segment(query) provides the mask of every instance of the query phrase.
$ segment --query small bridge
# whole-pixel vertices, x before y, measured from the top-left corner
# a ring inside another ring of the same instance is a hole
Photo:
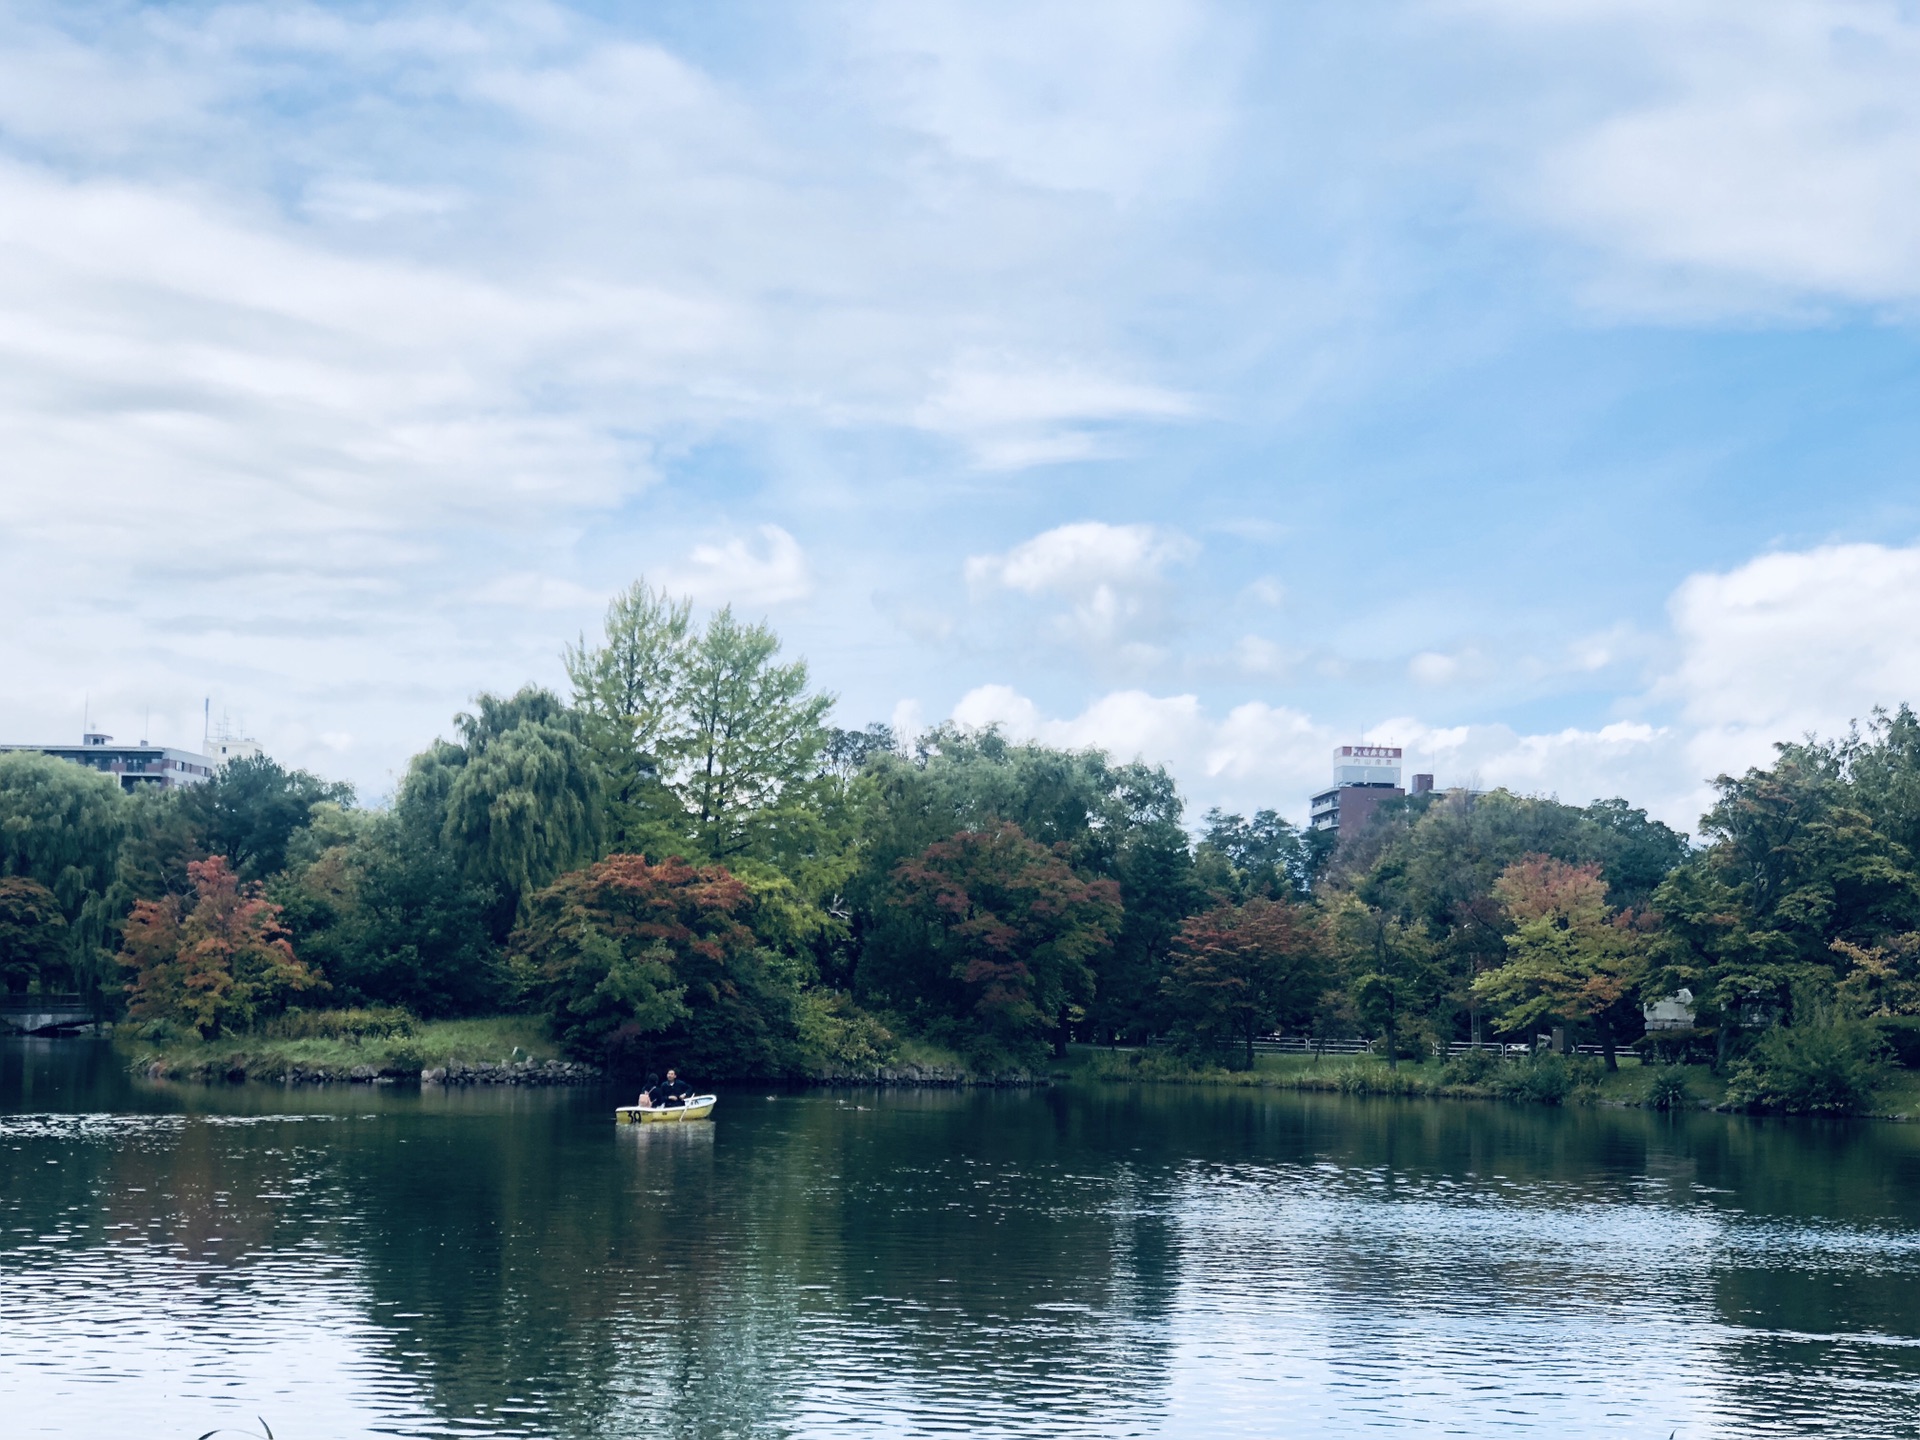
[[[18,996],[10,995],[0,996],[0,1030],[32,1034],[51,1033],[92,1024],[96,1017],[85,997],[78,994],[45,994]]]

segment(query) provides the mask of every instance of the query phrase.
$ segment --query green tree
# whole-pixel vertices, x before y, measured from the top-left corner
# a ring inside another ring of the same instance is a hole
[[[1436,961],[1436,947],[1422,927],[1398,920],[1349,893],[1336,901],[1331,916],[1335,941],[1344,964],[1346,986],[1356,1016],[1381,1036],[1390,1068],[1395,1068],[1403,1052],[1416,1053],[1409,1044],[1420,1035],[1434,997],[1445,987],[1446,975]]]
[[[1701,822],[1708,845],[1663,881],[1653,901],[1663,920],[1660,989],[1686,986],[1701,1000],[1702,1018],[1718,1031],[1718,1062],[1730,1060],[1744,1019],[1792,1018],[1796,995],[1833,995],[1859,956],[1892,946],[1920,927],[1920,893],[1910,852],[1877,827],[1875,809],[1852,778],[1859,747],[1851,742],[1780,745],[1774,767],[1716,779],[1719,798]]]
[[[1035,843],[1010,823],[982,831],[962,831],[896,867],[888,904],[901,926],[892,966],[872,968],[866,980],[894,1003],[916,1012],[950,1042],[965,1045],[981,1063],[1036,1062],[1049,1032],[1064,1044],[1068,1005],[1092,998],[1095,959],[1111,945],[1122,918],[1118,886],[1110,880],[1083,880],[1061,854]]]
[[[67,922],[53,893],[38,881],[23,877],[10,876],[0,879],[0,989],[13,994],[25,992],[35,981],[45,981],[53,970],[65,968]]]
[[[1305,899],[1323,856],[1317,852],[1313,836],[1299,830],[1272,810],[1260,810],[1250,819],[1215,808],[1208,811],[1195,858],[1210,885],[1237,900],[1257,896],[1273,899]]]
[[[316,804],[351,805],[354,793],[350,785],[325,781],[304,770],[289,770],[265,755],[234,760],[220,768],[211,779],[181,791],[177,802],[196,831],[203,853],[224,855],[242,881],[261,881],[285,868],[287,845],[295,832],[307,825]]]
[[[767,626],[742,624],[724,607],[692,644],[681,683],[679,705],[685,723],[672,784],[680,799],[699,855],[728,863],[741,856],[772,860],[814,830],[814,785],[829,736],[824,721],[834,698],[809,692],[806,662],[777,663],[780,640]]]
[[[584,638],[566,650],[565,662],[573,690],[573,706],[605,784],[608,842],[616,850],[661,852],[673,848],[684,827],[681,806],[667,784],[668,771],[686,744],[685,689],[690,659],[690,601],[673,599],[640,579],[608,605],[601,644],[590,648]]]
[[[100,1001],[112,973],[112,931],[123,909],[113,890],[119,855],[132,809],[113,777],[71,762],[32,752],[0,752],[0,876],[34,880],[53,894],[66,924],[66,949],[61,961],[78,985]]]
[[[1081,877],[1112,880],[1119,886],[1124,913],[1113,945],[1096,956],[1094,995],[1074,1028],[1102,1039],[1147,1038],[1163,1024],[1160,982],[1179,921],[1206,903],[1206,889],[1195,869],[1177,789],[1165,770],[1138,764],[1115,766],[1100,751],[1068,751],[1011,742],[995,730],[969,732],[947,725],[920,736],[908,756],[889,748],[872,752],[850,790],[859,861],[844,889],[854,963],[867,983],[911,965],[912,928],[903,931],[890,899],[896,867],[957,832],[1013,824],[1034,841],[1057,851]]]
[[[453,747],[442,742],[411,766],[401,808],[415,814],[444,806],[442,841],[458,858],[468,881],[490,889],[495,898],[490,917],[491,933],[504,939],[527,897],[560,874],[596,859],[603,846],[605,811],[600,776],[569,712],[550,693],[529,686],[512,697],[479,696],[477,712],[456,717],[465,744]]]
[[[1175,957],[1162,986],[1187,1046],[1202,1053],[1218,1056],[1243,1046],[1245,1065],[1253,1066],[1255,1039],[1279,1026],[1307,1024],[1331,980],[1325,946],[1316,918],[1301,905],[1257,897],[1237,906],[1226,904],[1183,921],[1174,944]]]
[[[178,896],[136,903],[125,923],[120,963],[133,973],[128,981],[129,1011],[136,1019],[174,1021],[192,1025],[204,1040],[252,1027],[257,1020],[283,1010],[294,995],[320,988],[324,979],[297,959],[280,920],[279,908],[259,896],[258,887],[242,888],[223,856],[216,856],[189,866],[197,897],[191,908]]]
[[[298,954],[324,971],[342,1003],[398,1006],[427,1018],[488,1013],[511,1001],[515,988],[502,956],[489,937],[487,918],[493,891],[468,879],[434,833],[422,833],[397,814],[366,815],[347,836],[321,836],[338,842],[324,845],[270,885],[269,896],[280,905]],[[302,851],[305,837],[296,837],[290,852]]]
[[[746,887],[719,866],[696,867],[677,857],[654,863],[639,855],[617,854],[565,876],[533,896],[514,940],[515,953],[540,979],[553,1032],[572,1053],[627,1070],[670,1065],[704,1077],[760,1077],[780,1074],[790,1066],[791,998],[770,974],[748,923],[753,901]]]
[[[1506,938],[1506,961],[1477,978],[1474,987],[1477,998],[1500,1011],[1496,1022],[1505,1034],[1531,1034],[1538,1025],[1557,1020],[1570,1027],[1590,1024],[1602,1038],[1608,1069],[1617,1069],[1616,1046],[1638,1028],[1637,997],[1646,973],[1646,940],[1634,929],[1632,913],[1615,913],[1606,902],[1607,886],[1598,863],[1575,866],[1543,856],[1529,856],[1509,865],[1493,888],[1513,928]]]

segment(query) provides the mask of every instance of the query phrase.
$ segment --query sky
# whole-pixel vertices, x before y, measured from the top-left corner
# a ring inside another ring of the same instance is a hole
[[[565,685],[560,655],[636,577],[773,625],[851,725],[962,723],[1168,765],[1191,805],[1303,816],[1338,743],[1395,743],[1440,782],[1631,802],[1692,828],[1718,774],[1766,762],[1776,740],[1835,733],[1920,693],[1920,9],[1865,0],[1449,0],[1371,5],[1154,3],[156,4],[16,1],[0,19],[0,740],[73,742],[83,728],[197,748],[206,704],[285,762],[351,781],[371,803],[479,691]]]

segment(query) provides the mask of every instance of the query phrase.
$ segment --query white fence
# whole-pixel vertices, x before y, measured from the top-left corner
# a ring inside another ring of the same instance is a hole
[[[1277,1034],[1257,1038],[1252,1047],[1258,1054],[1295,1054],[1348,1056],[1377,1053],[1378,1041],[1348,1037],[1319,1039],[1310,1036]],[[1523,1057],[1548,1047],[1544,1044],[1533,1046],[1518,1042],[1480,1041],[1455,1041],[1450,1043],[1434,1042],[1433,1051],[1436,1058],[1446,1058],[1474,1051],[1480,1051],[1504,1058]],[[1572,1047],[1573,1053],[1584,1056],[1602,1056],[1605,1047],[1588,1044]]]

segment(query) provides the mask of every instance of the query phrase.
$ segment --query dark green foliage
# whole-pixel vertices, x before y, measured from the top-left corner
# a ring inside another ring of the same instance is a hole
[[[530,898],[526,917],[514,936],[515,952],[539,980],[553,1034],[572,1054],[631,1073],[673,1067],[701,1082],[728,1077],[770,1077],[790,1072],[796,1065],[791,993],[784,992],[747,924],[752,901],[746,886],[719,867],[694,867],[676,857],[655,865],[636,855],[616,855],[568,875]]]
[[[1196,864],[1205,883],[1236,898],[1301,899],[1307,896],[1326,848],[1269,809],[1256,812],[1251,820],[1213,808],[1205,816],[1206,828],[1196,850]]]
[[[1877,1018],[1874,1023],[1892,1059],[1903,1068],[1920,1069],[1920,1016],[1887,1016]]]
[[[1450,1058],[1441,1070],[1441,1082],[1450,1085],[1488,1085],[1501,1070],[1503,1063],[1501,1057],[1488,1050],[1469,1050]]]
[[[53,893],[38,881],[11,875],[0,879],[0,992],[21,994],[38,981],[47,989],[56,988],[44,982],[65,979],[57,973],[65,954],[67,922]]]
[[[1648,1108],[1664,1111],[1691,1109],[1694,1102],[1684,1069],[1678,1066],[1662,1066],[1653,1070],[1644,1103]]]
[[[1575,1065],[1564,1057],[1550,1054],[1540,1054],[1523,1061],[1504,1066],[1492,1079],[1491,1086],[1502,1097],[1532,1103],[1560,1106],[1571,1095],[1580,1077]]]
[[[324,802],[348,806],[353,800],[352,786],[328,782],[303,770],[287,770],[268,756],[237,759],[222,767],[210,781],[181,790],[176,801],[192,829],[202,854],[223,854],[243,883],[263,880],[285,868],[288,844],[295,832],[308,824],[314,806]]]
[[[1729,1074],[1728,1103],[1741,1107],[1788,1114],[1841,1116],[1863,1113],[1871,1108],[1875,1094],[1886,1080],[1885,1042],[1873,1027],[1859,1020],[1819,1017],[1808,1023],[1768,1030]]]
[[[1044,848],[1005,822],[984,830],[962,831],[896,866],[885,906],[893,922],[886,947],[874,946],[862,981],[885,1001],[911,1015],[944,1042],[961,1046],[983,1067],[1038,1063],[1049,1037],[1063,1052],[1070,1007],[1092,998],[1097,958],[1109,948],[1121,919],[1119,888],[1112,880],[1083,880],[1065,860],[1064,847]]]
[[[491,940],[487,924],[494,892],[469,880],[458,862],[431,834],[421,834],[402,817],[384,815],[372,817],[349,844],[329,846],[296,872],[278,879],[270,888],[301,956],[324,970],[338,998],[351,1004],[402,1007],[427,1018],[486,1013],[513,1001],[514,987],[502,956]]]
[[[1675,1065],[1713,1062],[1717,1051],[1717,1033],[1713,1029],[1693,1028],[1649,1032],[1636,1042],[1634,1047],[1640,1054],[1644,1063]]]

